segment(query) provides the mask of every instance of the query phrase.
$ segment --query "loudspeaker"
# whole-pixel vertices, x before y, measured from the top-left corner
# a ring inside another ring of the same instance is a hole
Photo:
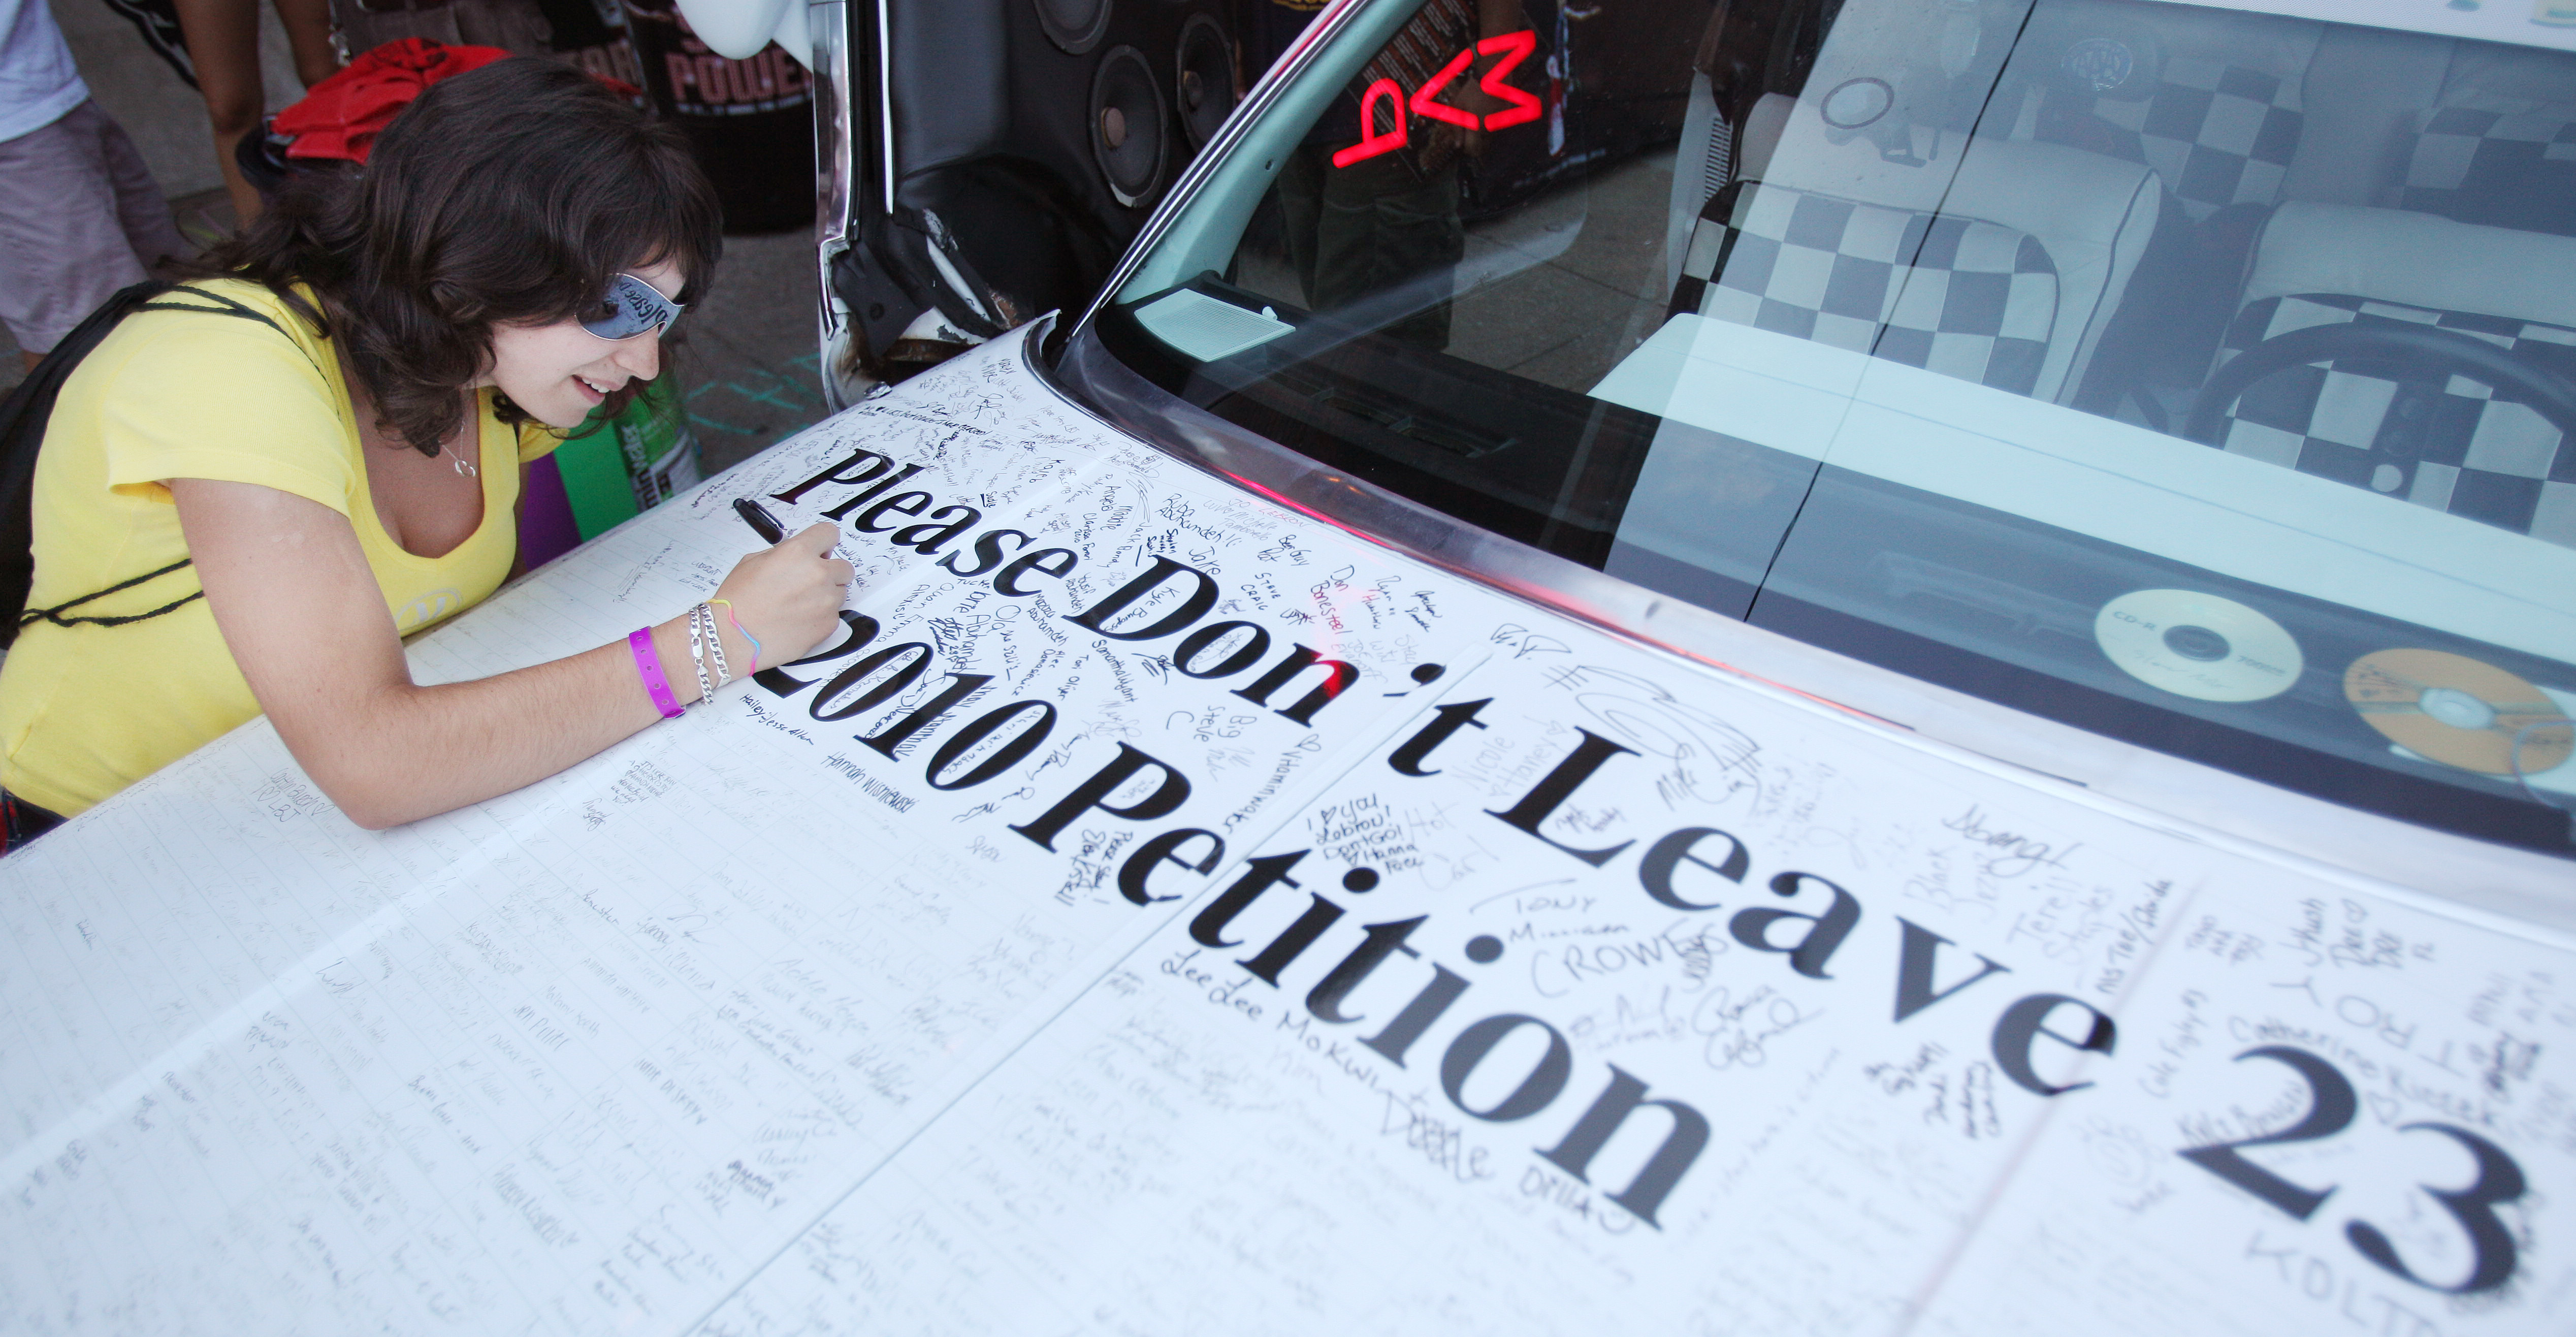
[[[1207,14],[1191,14],[1181,28],[1174,55],[1176,106],[1191,147],[1203,147],[1227,118],[1236,99],[1234,47],[1221,23]]]
[[[850,184],[849,248],[832,263],[832,285],[860,337],[844,359],[870,378],[890,381],[921,367],[920,330],[940,324],[965,335],[986,337],[1054,308],[1076,313],[1089,301],[1154,207],[1235,106],[1243,90],[1233,0],[889,0],[846,6],[853,123],[844,161],[830,166]],[[884,357],[909,328],[902,365]],[[891,107],[891,124],[878,124],[879,107]]]
[[[1090,98],[1093,159],[1120,205],[1135,207],[1160,185],[1168,150],[1170,115],[1154,76],[1153,67],[1135,47],[1122,45],[1108,50],[1095,69]]]
[[[1099,42],[1109,23],[1113,0],[1033,0],[1041,29],[1050,41],[1067,54],[1080,55],[1092,50]]]

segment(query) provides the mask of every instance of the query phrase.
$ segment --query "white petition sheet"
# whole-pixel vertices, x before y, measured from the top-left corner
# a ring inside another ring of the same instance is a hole
[[[349,827],[255,722],[0,867],[0,1330],[39,1332],[1585,1332],[1631,1325],[1704,1332],[2564,1332],[2575,1319],[2576,992],[2567,947],[2207,845],[1556,619],[1276,509],[1106,432],[1050,397],[1006,340],[827,424],[589,546],[414,647],[425,677],[469,677],[601,643],[705,595],[752,539],[728,503],[752,495],[798,523],[835,508],[863,577],[848,638],[519,795],[379,837]]]
[[[1491,702],[1409,776],[1384,748],[1279,831],[1258,854],[1289,857],[1305,885],[1234,903],[1214,886],[720,1310],[710,1333],[1341,1332],[2029,1333],[2562,1332],[2575,1271],[2555,1240],[2575,1145],[2565,1047],[2576,1019],[2563,953],[2193,844],[1918,753],[1605,640],[1567,641],[1491,662],[1449,695]],[[1618,745],[1532,834],[1506,818],[1590,737]],[[1285,966],[1276,961],[1318,901],[1347,911]],[[2379,1228],[2398,1267],[2377,1263],[2348,1237],[2351,1220]],[[1383,874],[1363,893],[1342,880],[1356,867]]]

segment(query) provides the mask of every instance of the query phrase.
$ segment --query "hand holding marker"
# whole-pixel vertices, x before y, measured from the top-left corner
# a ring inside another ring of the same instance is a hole
[[[775,549],[790,538],[783,525],[763,507],[748,498],[737,498],[733,503],[735,511],[763,542]],[[724,604],[726,616],[737,633],[752,646],[755,667],[766,650],[742,623],[731,600],[719,597],[707,601],[709,605]],[[829,529],[835,541],[833,546],[812,555],[829,563],[837,556],[846,561],[848,556],[838,546],[839,531],[837,525],[817,524],[795,537],[801,541],[820,530]],[[846,600],[848,586],[856,573],[845,568],[845,573],[832,580],[841,596],[833,601],[838,604]],[[766,557],[772,554],[754,554],[754,558]]]
[[[774,545],[784,539],[786,532],[781,524],[765,509],[749,498],[736,498],[733,505],[737,513],[763,541]],[[855,559],[836,541],[830,554],[855,563]]]

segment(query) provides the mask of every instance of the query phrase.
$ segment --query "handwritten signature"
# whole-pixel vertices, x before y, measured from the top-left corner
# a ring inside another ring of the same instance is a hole
[[[2061,850],[2053,844],[2028,835],[1991,827],[1979,806],[1972,804],[1963,814],[1944,821],[1941,826],[1984,848],[1974,856],[1985,872],[1995,877],[2016,878],[2042,866],[2063,868],[2066,860],[2081,844],[2070,845]]]
[[[1694,1010],[1693,1028],[1706,1037],[1705,1060],[1714,1071],[1760,1067],[1768,1060],[1767,1044],[1795,1028],[1820,1017],[1822,1012],[1808,1012],[1769,986],[1758,987],[1738,1001],[1724,986],[1709,992]]]
[[[1513,652],[1512,658],[1517,659],[1540,653],[1570,653],[1570,647],[1561,640],[1534,632],[1517,624],[1506,623],[1496,628],[1489,636],[1490,643],[1511,648]]]

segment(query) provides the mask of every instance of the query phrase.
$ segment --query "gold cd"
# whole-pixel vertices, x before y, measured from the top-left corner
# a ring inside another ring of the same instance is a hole
[[[2556,769],[2576,753],[2576,730],[2561,707],[2539,688],[2510,672],[2472,658],[2432,649],[2402,648],[2374,652],[2357,659],[2345,673],[2345,694],[2362,719],[2398,745],[2425,758],[2464,769],[2495,775],[2513,774],[2516,739],[2520,740],[2520,771],[2527,776]]]
[[[2114,664],[2137,679],[2159,689],[2198,700],[2239,703],[2263,700],[2289,690],[2304,671],[2303,656],[2294,638],[2272,618],[2244,604],[2220,596],[2187,590],[2147,589],[2121,595],[2100,608],[2094,627],[2098,645]]]

